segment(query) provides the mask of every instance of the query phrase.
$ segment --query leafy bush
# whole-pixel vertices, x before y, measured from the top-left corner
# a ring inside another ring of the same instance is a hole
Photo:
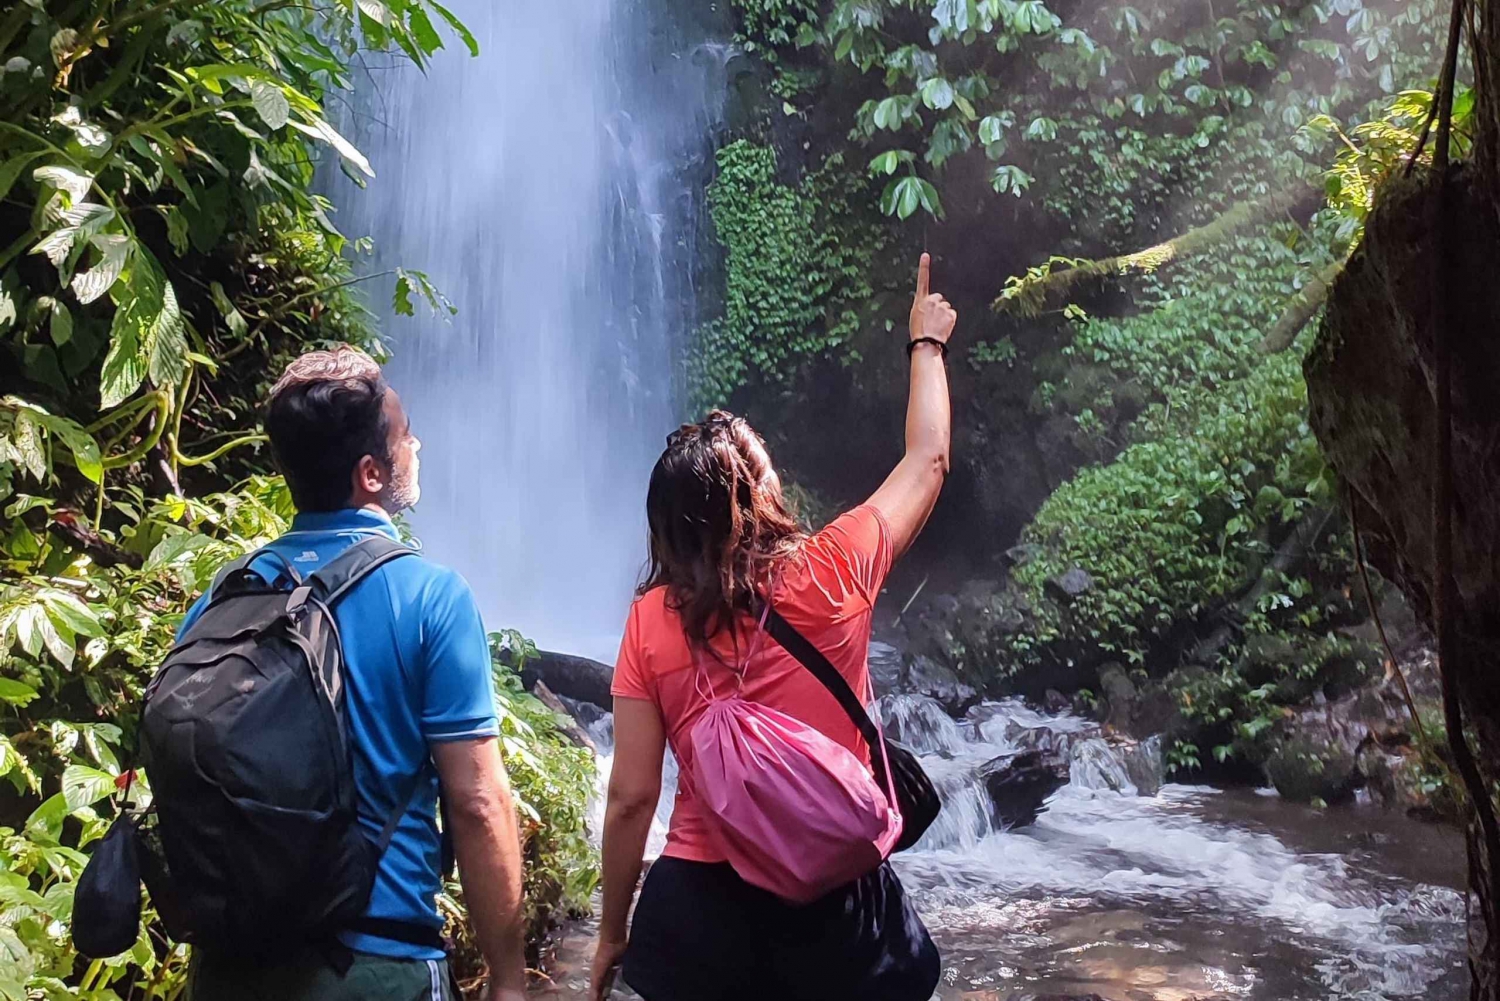
[[[718,240],[726,251],[724,312],[697,331],[689,364],[694,400],[703,407],[723,404],[746,383],[784,385],[816,359],[829,356],[858,360],[849,343],[867,317],[862,309],[873,296],[871,260],[888,243],[882,228],[860,222],[850,206],[862,186],[835,157],[795,186],[779,182],[774,150],[739,139],[718,152],[719,175],[708,190],[708,203]]]
[[[0,999],[174,997],[182,988],[187,949],[169,943],[148,907],[135,949],[111,961],[81,964],[67,933],[74,883],[113,814],[124,749],[134,747],[139,698],[188,605],[222,564],[284,532],[292,509],[283,481],[269,476],[255,413],[268,379],[295,353],[332,342],[355,343],[382,357],[383,345],[357,290],[363,241],[349,241],[330,221],[333,205],[312,190],[320,156],[329,155],[356,177],[374,169],[328,122],[322,107],[361,48],[394,49],[422,65],[445,43],[437,23],[473,51],[473,38],[444,8],[427,0],[362,0],[317,7],[248,1],[72,5],[26,0],[0,12],[0,555],[0,945]],[[504,676],[498,678],[505,744],[525,814],[531,927],[540,934],[552,909],[578,907],[595,879],[581,812],[593,785],[591,759],[556,736],[555,720]],[[441,313],[452,309],[419,271],[397,270],[393,308],[408,315],[419,298]],[[141,776],[132,795],[138,806],[150,800],[149,776]]]

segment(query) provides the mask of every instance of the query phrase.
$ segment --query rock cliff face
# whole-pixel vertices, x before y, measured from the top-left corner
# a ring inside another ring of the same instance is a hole
[[[1403,588],[1419,615],[1430,619],[1435,572],[1432,492],[1436,433],[1434,329],[1445,311],[1452,353],[1454,619],[1456,693],[1486,781],[1493,784],[1500,759],[1500,577],[1500,357],[1500,282],[1495,279],[1500,253],[1500,192],[1480,174],[1481,166],[1457,166],[1450,175],[1450,218],[1439,239],[1437,216],[1430,208],[1436,177],[1388,181],[1369,220],[1365,241],[1333,288],[1325,319],[1306,365],[1311,423],[1333,467],[1347,487],[1374,565]],[[1483,892],[1476,913],[1487,918],[1490,934],[1479,934],[1473,957],[1480,998],[1500,998],[1492,873],[1500,859],[1473,838],[1474,886]],[[1480,134],[1480,151],[1497,145]]]

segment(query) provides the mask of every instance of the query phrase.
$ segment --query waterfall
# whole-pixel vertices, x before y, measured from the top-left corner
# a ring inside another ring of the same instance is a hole
[[[357,96],[345,122],[378,171],[366,192],[340,191],[342,230],[374,238],[373,271],[402,266],[425,270],[460,310],[456,317],[393,318],[375,293],[371,298],[396,351],[389,373],[422,440],[423,499],[411,519],[430,556],[461,571],[474,587],[489,625],[517,627],[543,644],[610,659],[645,553],[644,497],[649,471],[680,410],[676,378],[684,335],[694,321],[693,272],[728,52],[685,5],[648,0],[509,1],[454,0],[453,8],[475,33],[482,52],[473,59],[453,40],[424,74],[395,60],[357,72]]]

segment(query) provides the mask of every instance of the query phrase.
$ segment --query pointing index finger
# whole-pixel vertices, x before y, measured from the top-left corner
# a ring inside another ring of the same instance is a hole
[[[920,258],[917,280],[916,298],[921,301],[929,294],[930,284],[930,255],[924,252]]]

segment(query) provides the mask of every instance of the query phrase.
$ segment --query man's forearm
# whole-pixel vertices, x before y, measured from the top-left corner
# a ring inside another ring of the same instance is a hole
[[[510,789],[502,768],[494,788],[476,792],[467,804],[449,803],[455,851],[466,902],[477,945],[487,961],[494,985],[521,990],[525,987],[524,933],[522,909],[522,866],[519,833]]]

